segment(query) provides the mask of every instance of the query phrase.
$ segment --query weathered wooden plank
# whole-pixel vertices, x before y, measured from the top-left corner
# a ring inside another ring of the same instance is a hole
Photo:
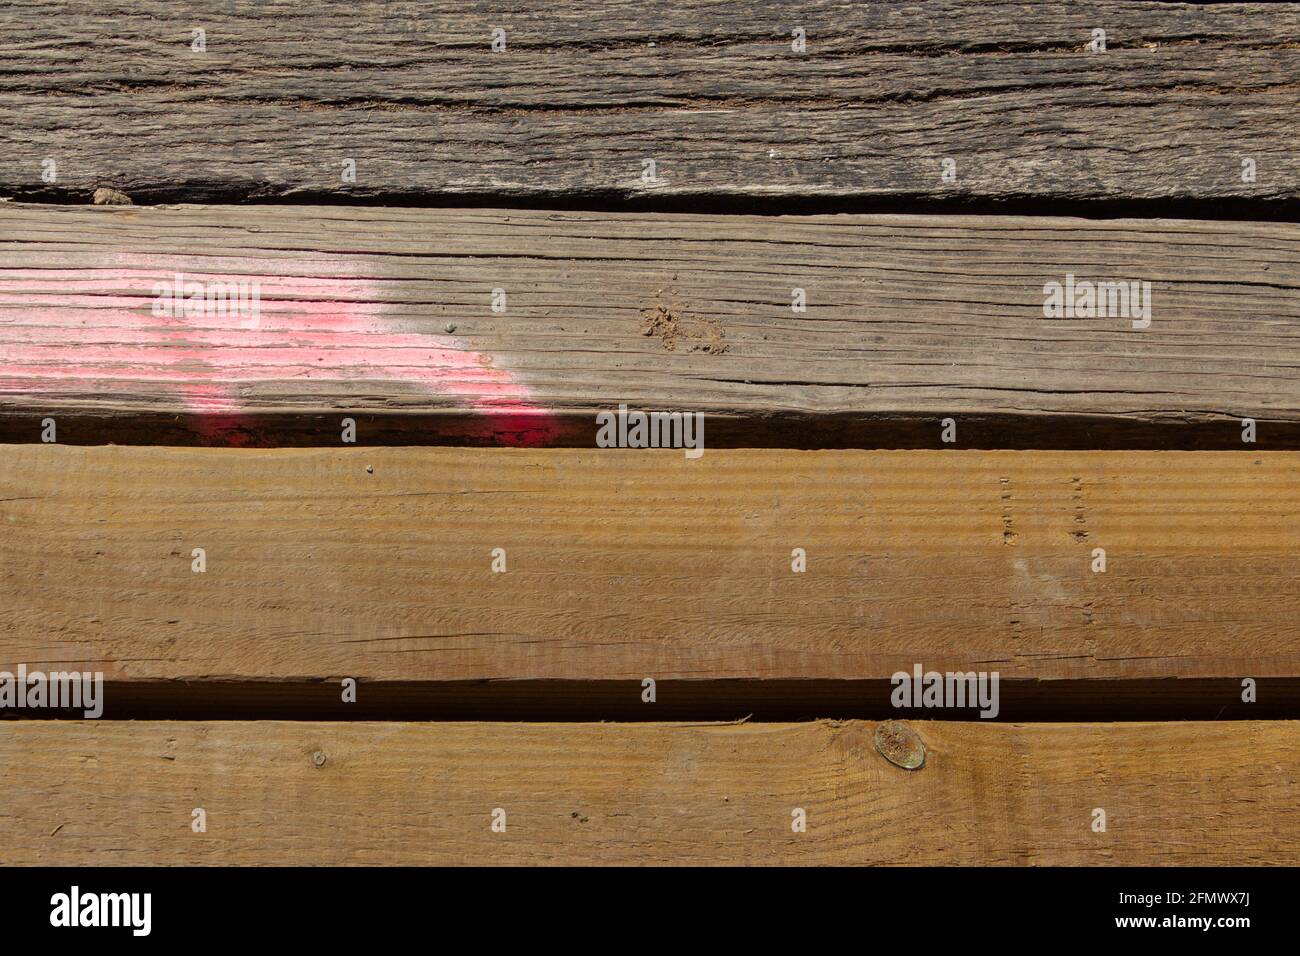
[[[160,0],[134,0],[114,6],[17,0],[0,9],[1,190],[13,195],[88,196],[95,186],[115,186],[143,200],[261,196],[427,197],[433,195],[642,198],[700,196],[974,197],[987,199],[1220,198],[1294,199],[1300,192],[1300,132],[1294,124],[1300,4],[1183,5],[1109,0],[1086,4],[943,0],[919,8],[893,3],[794,2],[562,3],[351,4],[274,0],[213,6],[181,15]],[[1096,29],[1106,30],[1106,52],[1089,50]],[[642,181],[644,159],[656,160],[656,182]],[[944,158],[956,161],[956,181],[942,180]],[[505,29],[505,51],[493,52],[493,29]],[[1242,161],[1255,160],[1256,180],[1243,182]],[[806,31],[806,52],[793,50],[795,28]],[[56,162],[55,182],[42,181],[45,159]],[[194,29],[204,29],[204,52],[192,50]],[[356,162],[355,183],[342,179],[347,159]]]
[[[84,865],[175,864],[1016,864],[1295,864],[1300,861],[1300,729],[1295,722],[1009,725],[918,722],[904,726],[926,747],[924,766],[911,772],[886,761],[875,745],[877,726],[867,723],[683,725],[234,722],[13,722],[0,725],[0,758],[8,768],[5,810],[0,815],[0,854],[6,864]],[[206,832],[192,832],[194,809],[206,812]],[[806,833],[791,829],[796,808],[806,814]],[[505,812],[505,833],[490,829],[497,808]],[[1093,832],[1096,809],[1105,810],[1105,832]]]
[[[468,449],[281,450],[77,448],[33,444],[0,448],[0,669],[87,669],[121,685],[169,681],[199,696],[202,682],[327,682],[337,703],[340,679],[423,684],[426,703],[462,694],[465,681],[559,681],[530,691],[532,699],[574,693],[573,682],[617,681],[629,710],[641,707],[641,681],[871,681],[860,709],[830,697],[820,716],[888,710],[891,675],[914,670],[998,672],[1003,680],[1090,680],[1105,700],[1118,680],[1213,679],[1212,713],[1241,715],[1242,679],[1300,678],[1300,626],[1296,619],[1300,528],[1300,459],[1293,453],[802,452],[725,450],[688,461],[679,451]],[[807,571],[793,571],[794,549],[804,549]],[[194,571],[195,548],[204,551],[204,572]],[[1105,549],[1105,571],[1095,571],[1096,549]]]
[[[618,406],[704,412],[713,443],[891,446],[938,445],[944,416],[958,421],[956,444],[967,447],[1243,447],[1241,418],[1255,419],[1260,448],[1300,448],[1300,227],[1294,224],[1013,217],[855,216],[766,217],[281,207],[83,208],[0,205],[0,424],[6,440],[36,441],[46,415],[61,422],[61,441],[336,443],[344,415],[358,419],[360,443],[510,442],[594,445],[597,412]],[[1087,281],[1146,282],[1149,288],[1117,314],[1047,317],[1045,286]],[[256,313],[155,314],[164,293],[181,280],[212,292],[215,282],[257,283]],[[794,289],[805,290],[806,312],[794,312]]]

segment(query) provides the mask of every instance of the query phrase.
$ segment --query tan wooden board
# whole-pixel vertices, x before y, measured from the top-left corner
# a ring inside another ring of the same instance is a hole
[[[305,450],[78,448],[35,444],[0,448],[0,667],[88,668],[124,684],[164,681],[197,696],[206,682],[388,681],[435,687],[463,681],[626,681],[629,702],[639,708],[640,681],[886,680],[902,669],[998,671],[1003,679],[1095,681],[1104,700],[1118,682],[1176,678],[1225,680],[1223,706],[1238,703],[1241,679],[1300,678],[1300,629],[1296,616],[1300,475],[1294,453],[1135,453],[714,450],[693,461],[674,450],[371,449]],[[795,548],[806,552],[806,572],[792,571]],[[493,571],[494,548],[504,551],[505,573]],[[194,572],[194,549],[203,549],[206,571]],[[1098,548],[1105,550],[1106,571],[1093,572]]]
[[[1105,864],[1294,865],[1300,861],[1300,730],[1295,722],[992,725],[985,723],[909,723],[925,749],[925,765],[910,772],[885,760],[876,746],[876,725],[864,722],[742,725],[608,724],[23,721],[0,724],[0,760],[7,769],[4,812],[0,814],[0,860],[9,865],[252,864],[902,864]],[[504,810],[505,832],[492,832],[493,810]],[[194,810],[204,810],[206,832],[193,832]],[[797,808],[806,814],[806,833],[792,830]],[[1093,831],[1098,809],[1105,811],[1105,832]]]

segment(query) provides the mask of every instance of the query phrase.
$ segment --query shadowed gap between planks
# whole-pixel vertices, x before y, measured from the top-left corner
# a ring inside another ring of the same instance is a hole
[[[1146,678],[1032,679],[999,678],[997,715],[981,718],[979,707],[955,708],[895,707],[891,697],[897,685],[887,680],[783,679],[669,679],[656,681],[654,702],[647,701],[643,680],[489,679],[473,681],[360,681],[346,694],[342,679],[226,680],[106,680],[103,685],[103,720],[241,720],[354,721],[362,720],[591,722],[720,721],[781,722],[823,719],[914,719],[981,722],[1202,720],[1231,721],[1296,718],[1300,713],[1300,678],[1253,678],[1253,700],[1243,700],[1243,681],[1237,678]],[[81,720],[85,707],[54,710],[5,710],[0,717],[19,720]]]

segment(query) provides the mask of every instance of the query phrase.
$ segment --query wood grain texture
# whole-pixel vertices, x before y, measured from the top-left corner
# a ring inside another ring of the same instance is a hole
[[[618,406],[705,412],[715,444],[803,443],[808,447],[914,447],[939,444],[941,417],[955,416],[962,447],[1241,447],[1241,418],[1256,419],[1260,448],[1300,448],[1300,226],[1293,224],[1012,217],[858,216],[767,217],[278,207],[82,208],[0,205],[0,428],[6,441],[35,441],[47,414],[63,420],[62,442],[337,443],[342,416],[357,417],[360,443],[521,442],[593,446],[596,412]],[[1044,286],[1067,278],[1150,282],[1150,327],[1138,329],[1129,316],[1046,318]],[[189,282],[258,282],[259,316],[154,316],[158,283],[174,284],[179,273]],[[795,288],[806,290],[807,312],[790,308]],[[504,312],[492,311],[494,288],[506,292]]]
[[[1224,707],[1239,701],[1241,679],[1300,677],[1296,582],[1300,559],[1300,457],[1290,453],[1144,453],[711,451],[691,462],[678,451],[469,449],[276,450],[89,448],[27,445],[0,447],[0,667],[100,669],[109,681],[405,681],[425,684],[491,680],[624,681],[634,703],[642,680],[885,680],[902,669],[998,671],[1004,680],[1223,679]],[[192,572],[192,549],[206,549],[206,572]],[[792,572],[794,548],[806,549],[807,572]],[[1094,548],[1106,549],[1106,572],[1091,571]],[[496,547],[506,551],[506,573],[490,570]]]
[[[361,723],[24,722],[0,724],[0,758],[8,768],[5,810],[0,815],[0,857],[8,865],[251,864],[649,864],[676,865],[764,864],[1111,864],[1294,865],[1300,861],[1300,727],[1294,722],[1013,725],[913,723],[928,750],[924,767],[911,773],[885,761],[874,746],[874,726],[863,722],[747,725],[451,724]],[[207,833],[191,833],[191,810],[207,810]],[[807,832],[791,832],[793,808],[807,811]],[[489,830],[494,808],[506,811],[506,833]],[[1093,808],[1106,810],[1106,833],[1092,833]]]
[[[336,4],[282,0],[212,6],[183,14],[159,0],[132,0],[114,6],[17,0],[0,9],[0,148],[6,157],[0,187],[11,194],[89,195],[96,186],[118,187],[139,199],[224,199],[246,196],[422,197],[465,194],[526,197],[838,196],[1024,198],[1295,198],[1300,192],[1300,136],[1294,120],[1300,53],[1300,3],[1185,5],[1109,0],[1087,4],[944,0],[918,8],[896,3],[793,2],[574,3]],[[644,158],[656,158],[658,182],[641,182]],[[959,163],[955,184],[940,179],[945,156]],[[1087,50],[1097,28],[1107,30],[1106,53]],[[1257,182],[1241,181],[1244,157],[1257,160]],[[793,28],[807,31],[807,53],[792,51]],[[491,51],[493,28],[506,29],[506,52]],[[57,182],[41,181],[43,159],[58,163]],[[193,28],[205,29],[206,53],[191,51]],[[342,182],[342,162],[356,161],[356,183]]]

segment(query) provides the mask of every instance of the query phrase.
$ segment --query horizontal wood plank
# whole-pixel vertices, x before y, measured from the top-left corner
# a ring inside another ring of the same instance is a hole
[[[955,418],[961,447],[1242,447],[1243,418],[1255,420],[1258,448],[1300,448],[1300,225],[1011,217],[859,216],[768,217],[286,207],[72,208],[0,204],[0,438],[36,441],[49,415],[62,425],[61,442],[337,444],[343,416],[355,417],[359,443],[550,443],[592,447],[598,412],[619,406],[705,413],[713,443],[818,447],[938,447],[943,417]],[[1080,281],[1146,282],[1150,321],[1124,314],[1046,316],[1049,283],[1066,284]],[[243,313],[165,310],[170,288],[255,283],[258,301]],[[807,311],[794,311],[796,289],[803,290]]]
[[[0,759],[7,768],[5,812],[0,813],[0,856],[7,865],[341,864],[803,864],[1000,865],[1111,864],[1294,865],[1300,862],[1300,729],[1295,722],[1012,725],[913,723],[904,726],[925,748],[925,765],[909,772],[882,758],[871,723],[703,725],[88,722],[0,724]],[[192,832],[194,809],[205,810],[206,832]],[[806,812],[806,833],[791,830],[796,808]],[[504,810],[505,833],[490,829],[496,809]],[[1105,810],[1105,832],[1093,831],[1096,809]]]
[[[1300,3],[1183,5],[1105,0],[1088,4],[945,0],[916,8],[894,3],[845,4],[831,0],[671,4],[579,3],[334,4],[283,0],[210,6],[184,15],[159,0],[102,5],[15,0],[0,9],[1,191],[87,197],[96,186],[114,186],[140,199],[227,199],[247,196],[418,197],[465,195],[634,199],[691,196],[1042,199],[1288,199],[1300,196],[1300,131],[1294,123]],[[1089,50],[1097,29],[1106,30],[1105,53]],[[943,159],[956,161],[956,181],[943,180]],[[491,49],[496,27],[505,30],[505,51]],[[806,33],[806,52],[793,50],[795,28]],[[1242,161],[1256,162],[1255,180],[1243,180]],[[654,181],[642,180],[646,158],[656,162]],[[342,177],[346,160],[355,161],[355,183]],[[193,50],[195,29],[204,29],[203,52]]]
[[[1296,583],[1300,559],[1300,459],[1294,453],[1149,453],[709,451],[693,462],[674,450],[371,449],[309,450],[78,448],[38,445],[0,447],[0,668],[94,669],[120,685],[164,681],[197,696],[216,682],[329,683],[336,704],[340,679],[415,683],[430,700],[463,681],[570,682],[532,696],[575,693],[573,683],[619,680],[630,708],[640,708],[641,681],[870,681],[874,711],[889,707],[889,677],[902,670],[998,671],[1003,680],[1092,682],[1105,702],[1117,681],[1216,680],[1213,716],[1240,702],[1242,679],[1300,678]],[[820,717],[860,712],[830,698]],[[794,572],[795,549],[805,550],[807,571]],[[503,549],[506,571],[493,571],[494,549]],[[204,549],[205,571],[194,571],[195,548]],[[1097,548],[1105,550],[1105,571],[1094,571]]]

